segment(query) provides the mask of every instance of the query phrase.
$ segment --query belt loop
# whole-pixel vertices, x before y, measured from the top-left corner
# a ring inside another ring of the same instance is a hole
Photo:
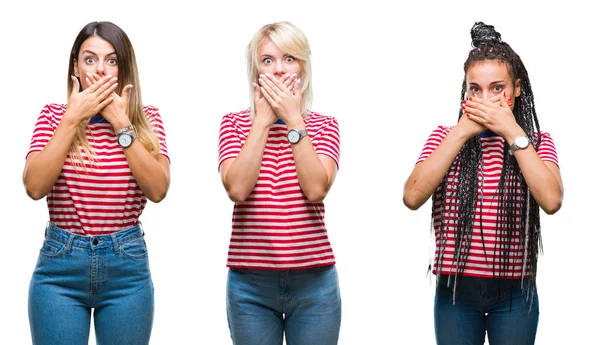
[[[144,238],[145,234],[141,221],[138,222],[141,232],[141,233]]]
[[[73,241],[75,237],[75,235],[71,233],[68,239],[66,244],[65,245],[65,251],[68,255],[70,253],[72,246]]]
[[[48,236],[50,233],[50,231],[52,223],[49,221],[48,220],[46,225],[45,232],[45,236]]]
[[[120,245],[117,240],[116,235],[117,234],[114,233],[110,234],[110,235],[113,245],[113,249],[115,254],[119,254]]]

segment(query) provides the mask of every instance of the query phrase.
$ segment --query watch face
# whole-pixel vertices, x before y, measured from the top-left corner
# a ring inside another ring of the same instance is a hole
[[[298,142],[300,138],[300,134],[299,132],[294,130],[290,130],[288,133],[288,140],[289,142],[294,143]]]
[[[523,149],[527,147],[529,143],[529,141],[527,137],[523,136],[519,137],[517,137],[515,141],[515,144],[518,148]]]
[[[118,140],[119,145],[123,147],[128,147],[130,146],[132,141],[132,137],[128,134],[124,133],[124,134],[119,135]]]

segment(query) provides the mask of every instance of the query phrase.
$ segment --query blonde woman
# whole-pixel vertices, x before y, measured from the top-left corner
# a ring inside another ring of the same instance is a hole
[[[145,242],[139,219],[148,199],[157,203],[165,197],[170,182],[167,150],[162,120],[156,108],[142,106],[135,54],[127,35],[117,26],[109,22],[91,22],[82,29],[74,42],[69,60],[68,91],[68,104],[49,104],[42,110],[35,127],[22,178],[28,195],[37,200],[46,196],[50,218],[45,233],[46,237],[30,284],[29,297],[29,316],[33,344],[88,344],[90,317],[93,310],[97,344],[148,344],[152,327],[154,298]]]
[[[304,34],[287,21],[263,26],[253,37],[247,49],[248,78],[252,97],[250,109],[225,115],[221,123],[219,145],[219,168],[223,184],[230,198],[234,203],[232,233],[228,256],[227,311],[229,326],[233,344],[282,344],[285,335],[287,345],[310,344],[337,344],[341,317],[341,302],[335,260],[325,227],[323,202],[333,182],[338,168],[339,154],[339,129],[336,119],[309,110],[312,100],[310,50]]]

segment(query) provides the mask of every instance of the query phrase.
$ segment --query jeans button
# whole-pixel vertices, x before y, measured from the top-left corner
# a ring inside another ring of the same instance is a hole
[[[98,242],[97,238],[93,238],[92,240],[92,244],[95,245],[99,244],[98,243]]]

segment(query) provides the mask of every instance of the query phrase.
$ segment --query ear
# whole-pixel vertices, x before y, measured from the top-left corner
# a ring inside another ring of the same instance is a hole
[[[74,58],[73,60],[74,74],[76,77],[80,77],[79,72],[77,59]]]
[[[521,80],[519,79],[517,79],[515,83],[515,97],[519,97],[521,93]]]

